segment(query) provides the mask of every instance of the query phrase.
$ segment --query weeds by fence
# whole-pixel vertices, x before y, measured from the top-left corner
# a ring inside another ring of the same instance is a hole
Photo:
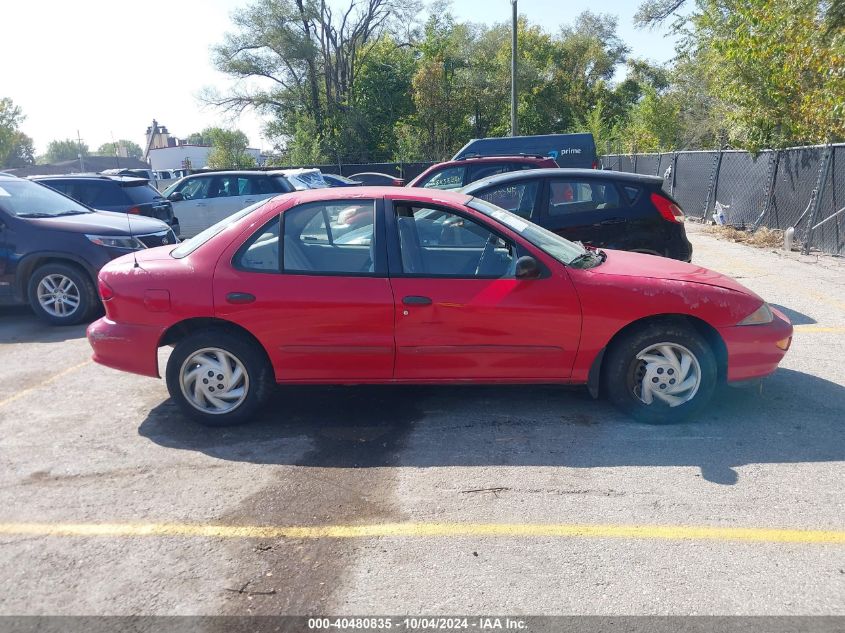
[[[627,155],[611,154],[602,157],[605,169],[660,176],[664,176],[664,189],[674,197],[691,218],[711,219],[718,205],[728,225],[751,230],[761,227],[784,230],[793,227],[805,253],[813,248],[829,253],[845,255],[845,144],[831,145],[798,147],[780,150],[763,151],[756,155],[737,150],[695,151]]]

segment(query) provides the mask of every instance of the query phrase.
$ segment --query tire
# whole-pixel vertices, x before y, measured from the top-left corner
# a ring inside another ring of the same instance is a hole
[[[624,334],[612,344],[603,363],[603,380],[608,398],[617,407],[639,421],[655,424],[679,422],[699,414],[708,404],[717,386],[717,365],[713,351],[707,341],[691,327],[676,321],[661,321],[643,325]],[[665,354],[667,346],[673,354]],[[675,377],[686,370],[681,379]],[[697,377],[696,383],[691,382]]]
[[[88,321],[101,306],[94,284],[86,272],[74,265],[54,262],[43,265],[34,271],[28,282],[27,293],[30,305],[37,316],[50,324],[62,326],[74,325]]]
[[[218,427],[248,423],[266,400],[275,384],[272,368],[262,348],[246,336],[221,329],[212,328],[195,332],[178,342],[168,361],[166,372],[166,383],[170,395],[184,414],[207,426]]]

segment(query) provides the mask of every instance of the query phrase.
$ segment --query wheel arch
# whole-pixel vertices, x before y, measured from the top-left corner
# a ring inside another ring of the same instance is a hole
[[[159,340],[158,347],[169,345],[175,345],[188,336],[203,329],[220,329],[247,338],[261,351],[268,363],[272,368],[272,363],[265,347],[249,330],[233,322],[215,317],[193,317],[173,324],[163,333]]]
[[[606,346],[598,352],[589,370],[587,386],[592,398],[598,398],[604,380],[603,363],[607,350],[611,349],[614,344],[630,332],[636,329],[657,323],[678,324],[680,323],[691,327],[704,338],[713,351],[717,366],[717,377],[720,382],[725,382],[727,374],[727,347],[719,332],[711,325],[702,319],[688,314],[662,314],[658,315],[651,315],[632,321],[617,331],[608,342]]]
[[[97,273],[83,258],[68,253],[54,252],[40,252],[28,255],[20,260],[17,265],[15,281],[15,292],[21,299],[28,300],[27,291],[32,274],[41,266],[52,263],[72,266],[85,273],[96,289]]]

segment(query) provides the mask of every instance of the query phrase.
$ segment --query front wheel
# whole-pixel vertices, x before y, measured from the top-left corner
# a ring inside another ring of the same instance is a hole
[[[717,383],[717,368],[714,354],[706,340],[693,329],[682,324],[656,323],[633,330],[614,343],[603,363],[606,391],[611,402],[636,419],[650,423],[667,423],[679,421],[700,413],[711,399]]]
[[[268,396],[274,383],[272,369],[265,355],[258,345],[245,336],[218,329],[210,329],[191,334],[177,344],[168,361],[166,372],[167,387],[171,397],[184,413],[207,426],[227,426],[249,422]]]

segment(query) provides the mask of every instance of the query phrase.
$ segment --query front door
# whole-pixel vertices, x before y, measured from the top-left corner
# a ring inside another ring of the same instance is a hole
[[[288,210],[255,231],[231,258],[232,266],[222,257],[214,281],[215,311],[218,316],[242,325],[255,334],[270,355],[277,379],[282,382],[327,382],[350,383],[385,380],[392,378],[394,357],[393,322],[393,302],[383,246],[375,236],[380,227],[374,200],[358,199],[305,204]]]
[[[515,262],[529,250],[458,209],[428,208],[397,202],[392,211],[387,211],[398,250],[391,259],[391,282],[396,304],[396,362],[395,377],[399,380],[441,380],[564,381],[569,377],[580,337],[581,317],[577,295],[564,271],[549,271],[541,279],[523,280],[515,278]]]

